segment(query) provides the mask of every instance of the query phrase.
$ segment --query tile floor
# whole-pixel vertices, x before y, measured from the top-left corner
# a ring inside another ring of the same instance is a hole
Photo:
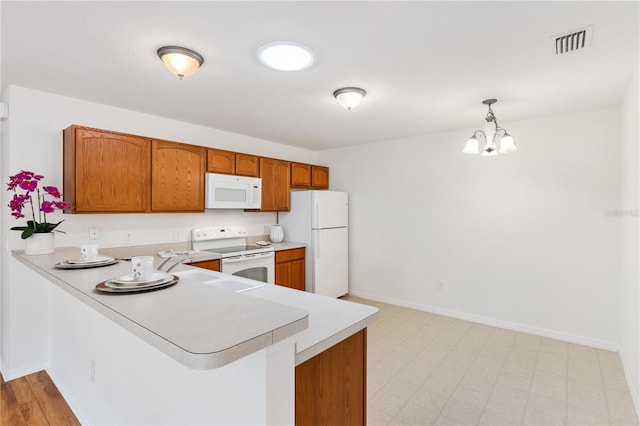
[[[635,425],[639,424],[617,353],[484,325],[353,297],[346,298],[380,308],[379,320],[368,329],[368,425]]]

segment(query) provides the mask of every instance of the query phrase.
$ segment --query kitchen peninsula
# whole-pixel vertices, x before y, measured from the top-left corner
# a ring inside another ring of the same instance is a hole
[[[292,424],[299,421],[303,410],[316,410],[312,415],[321,416],[322,399],[309,401],[314,391],[310,378],[326,353],[351,356],[354,348],[359,348],[356,358],[359,362],[339,363],[334,367],[360,371],[340,371],[338,376],[360,377],[360,394],[345,411],[356,411],[354,404],[361,404],[362,421],[366,404],[366,328],[377,317],[377,309],[269,284],[240,294],[202,283],[184,274],[176,285],[157,291],[119,295],[101,293],[94,289],[97,283],[129,273],[130,264],[124,261],[108,267],[79,270],[58,270],[52,265],[77,256],[78,248],[59,248],[51,255],[26,256],[20,251],[14,251],[13,256],[42,279],[41,286],[48,298],[48,372],[82,422],[97,424]],[[217,277],[242,281],[213,271],[205,272]],[[181,265],[172,271],[178,273],[196,268]],[[119,249],[108,249],[110,256],[118,257]]]

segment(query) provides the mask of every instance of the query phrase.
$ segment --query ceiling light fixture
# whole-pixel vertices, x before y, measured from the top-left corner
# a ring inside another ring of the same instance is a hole
[[[350,110],[358,105],[366,94],[366,92],[364,89],[356,87],[345,87],[336,90],[333,94],[339,104],[345,108],[350,111]]]
[[[473,154],[482,154],[482,156],[493,156],[504,153],[515,152],[517,148],[513,139],[506,130],[500,127],[490,106],[498,101],[495,99],[485,99],[482,103],[488,106],[488,112],[485,119],[486,123],[482,130],[476,130],[468,140],[462,153]],[[484,140],[482,141],[478,138],[479,136]]]
[[[315,56],[312,50],[307,46],[300,43],[289,41],[273,41],[260,46],[257,52],[258,59],[263,64],[273,69],[284,71],[299,71],[308,68],[315,63]]]
[[[204,63],[204,58],[198,53],[192,50],[183,47],[175,46],[165,46],[157,49],[157,54],[170,72],[176,75],[181,79],[186,76],[192,75]]]

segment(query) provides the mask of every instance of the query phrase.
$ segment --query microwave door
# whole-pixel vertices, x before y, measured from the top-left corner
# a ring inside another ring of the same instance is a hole
[[[208,208],[241,208],[247,204],[247,186],[243,184],[231,183],[216,183],[212,191],[208,191],[207,194],[212,200],[206,204]]]

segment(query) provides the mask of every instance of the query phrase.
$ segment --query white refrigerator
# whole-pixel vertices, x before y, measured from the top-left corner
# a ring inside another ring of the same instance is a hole
[[[289,241],[306,243],[305,276],[305,285],[306,291],[335,298],[348,294],[348,193],[333,191],[291,191],[291,208],[289,212],[280,212],[278,216],[284,232],[285,239]]]

